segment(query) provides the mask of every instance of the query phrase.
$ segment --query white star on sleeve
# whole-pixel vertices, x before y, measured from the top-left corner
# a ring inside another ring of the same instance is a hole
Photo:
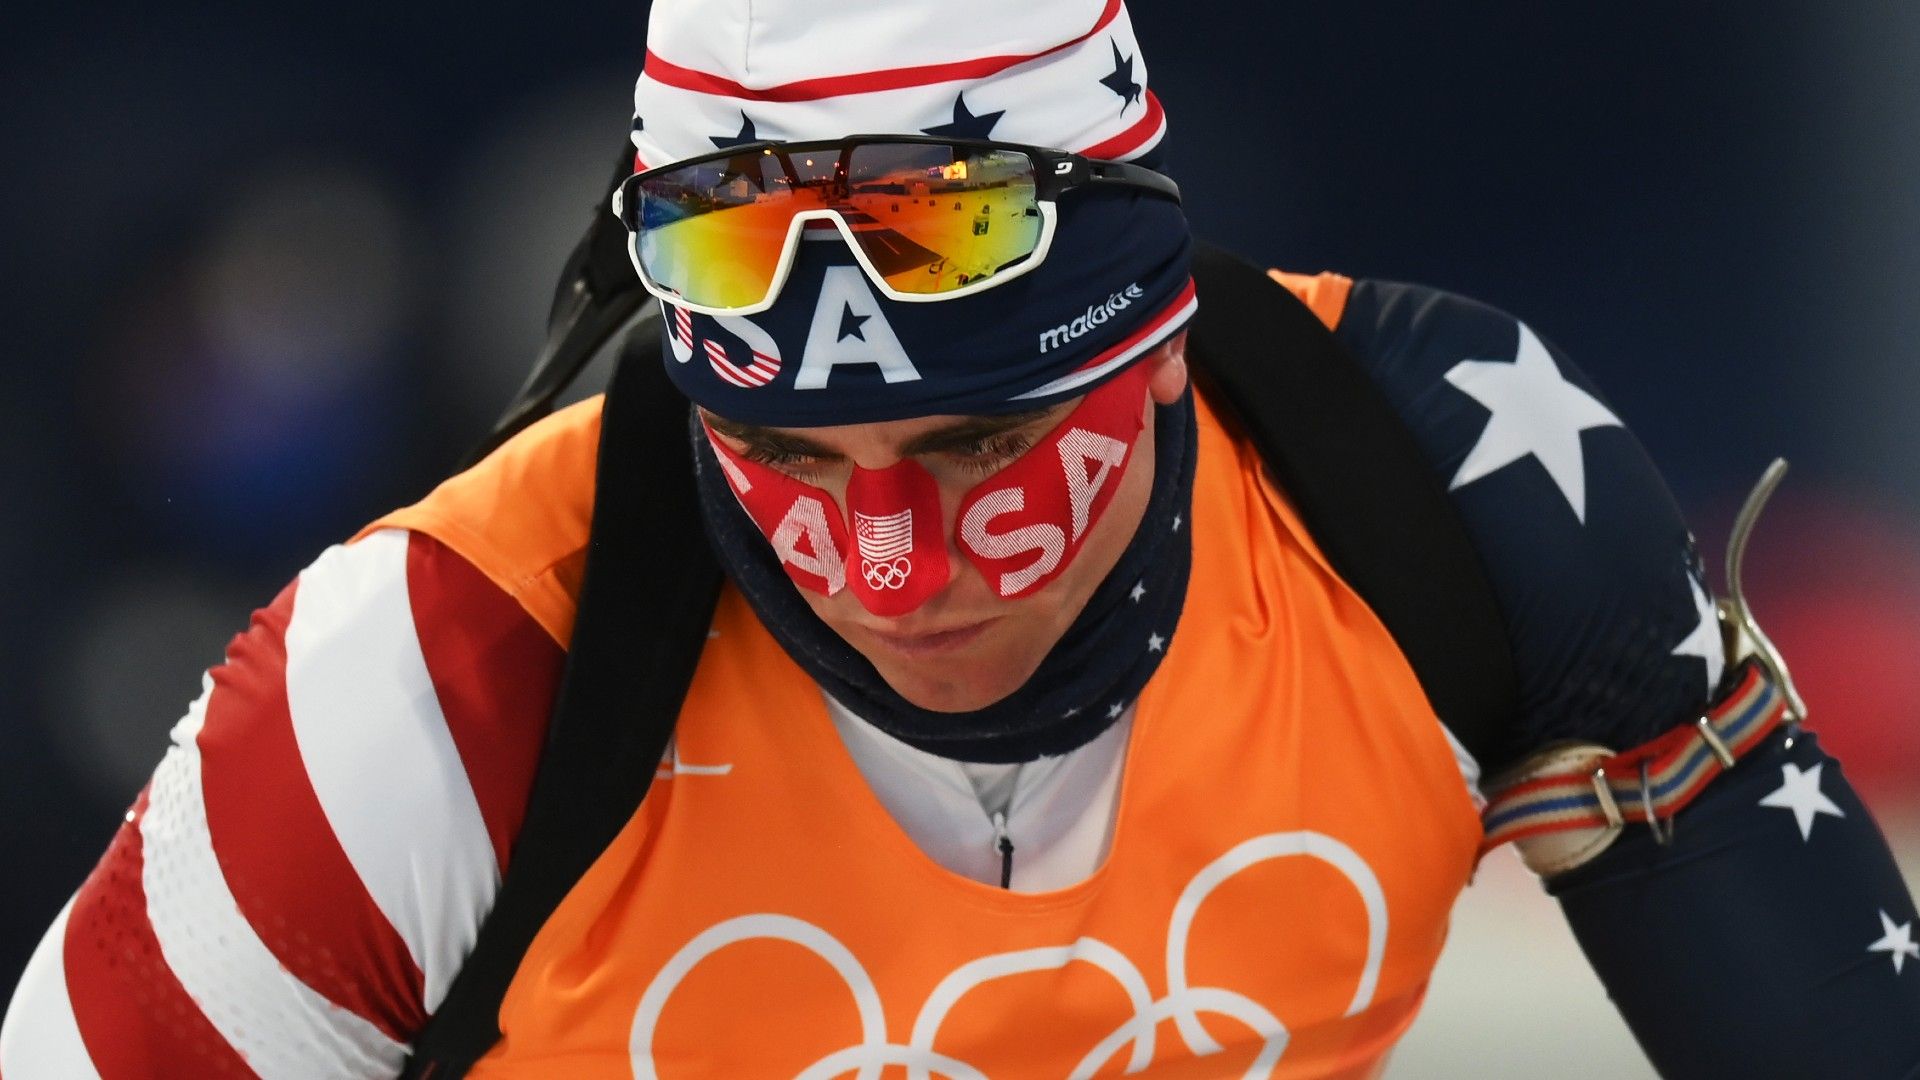
[[[1492,415],[1449,486],[1453,491],[1530,455],[1538,459],[1584,525],[1586,490],[1580,432],[1596,427],[1623,426],[1621,421],[1591,395],[1566,380],[1541,341],[1524,323],[1517,323],[1519,340],[1514,361],[1463,360],[1445,374],[1446,381],[1490,410]]]
[[[1698,656],[1705,661],[1708,693],[1712,693],[1718,686],[1724,671],[1724,651],[1716,611],[1711,599],[1690,572],[1688,582],[1699,621],[1689,635],[1670,652],[1674,656]]]
[[[1879,914],[1883,930],[1883,937],[1868,946],[1867,951],[1889,953],[1897,976],[1901,973],[1904,961],[1908,956],[1920,958],[1920,944],[1912,941],[1912,922],[1896,925],[1883,909]]]
[[[1820,775],[1824,766],[1822,762],[1803,772],[1793,763],[1782,764],[1783,784],[1758,802],[1760,806],[1791,810],[1805,842],[1809,838],[1816,814],[1826,814],[1844,818],[1845,813],[1820,790]]]

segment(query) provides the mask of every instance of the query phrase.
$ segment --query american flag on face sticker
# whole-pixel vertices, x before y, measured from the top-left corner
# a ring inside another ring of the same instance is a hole
[[[855,511],[855,532],[858,549],[862,558],[874,562],[879,562],[910,554],[913,546],[912,511],[909,507],[891,515],[871,516]]]

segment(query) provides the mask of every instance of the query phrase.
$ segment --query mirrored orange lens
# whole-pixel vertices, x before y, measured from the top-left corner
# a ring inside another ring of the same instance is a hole
[[[772,286],[794,214],[829,208],[841,214],[865,255],[891,287],[904,293],[931,294],[953,291],[985,279],[1033,255],[1043,231],[1030,157],[1017,151],[964,149],[935,144],[856,144],[841,173],[838,149],[809,155],[776,148],[667,171],[642,181],[636,194],[636,253],[652,281],[693,303],[715,307],[746,307],[764,300]]]
[[[902,293],[931,294],[953,291],[987,278],[1024,260],[1036,250],[1042,227],[1031,158],[1017,151],[964,149],[938,145],[873,143],[854,146],[849,156],[846,219],[865,254],[889,285]]]

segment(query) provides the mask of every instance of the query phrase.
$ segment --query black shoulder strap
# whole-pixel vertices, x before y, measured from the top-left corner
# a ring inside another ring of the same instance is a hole
[[[1201,305],[1189,337],[1189,357],[1244,427],[1333,567],[1376,612],[1414,668],[1436,713],[1458,740],[1484,765],[1494,765],[1517,710],[1517,682],[1505,622],[1479,557],[1447,492],[1407,427],[1358,361],[1302,302],[1256,267],[1216,247],[1200,244],[1192,268]]]
[[[498,1006],[536,932],[629,819],[647,790],[663,754],[707,636],[722,574],[701,529],[687,430],[687,404],[661,370],[657,332],[630,336],[605,399],[588,554],[572,638],[547,740],[506,876],[473,950],[416,1044],[405,1076],[441,1080],[462,1075],[498,1040]]]
[[[722,575],[701,531],[682,399],[661,370],[658,320],[629,334],[605,402],[587,565],[572,642],[545,749],[508,873],[471,954],[416,1044],[404,1077],[445,1080],[461,1076],[498,1041],[498,1007],[536,932],[640,805],[662,755],[706,638]],[[1193,270],[1202,304],[1188,349],[1200,376],[1213,383],[1254,441],[1333,565],[1381,617],[1411,662],[1440,718],[1484,762],[1513,708],[1515,680],[1501,616],[1463,525],[1407,429],[1359,365],[1304,305],[1254,267],[1213,247],[1201,246]],[[549,347],[486,450],[538,417],[620,323],[645,294],[610,271],[606,292],[598,291],[584,272],[611,249],[591,232],[568,266],[579,286],[562,285]]]

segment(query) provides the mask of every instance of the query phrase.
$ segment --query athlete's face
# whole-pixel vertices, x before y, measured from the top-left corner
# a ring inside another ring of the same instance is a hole
[[[702,411],[711,431],[731,450],[831,493],[843,508],[853,466],[879,471],[911,457],[935,478],[948,531],[945,539],[951,575],[944,588],[911,612],[897,618],[874,615],[847,588],[830,597],[805,589],[799,590],[818,617],[863,655],[900,696],[922,708],[944,712],[972,711],[1004,698],[1025,683],[1076,618],[1129,543],[1143,515],[1154,480],[1154,428],[1149,416],[1107,509],[1089,529],[1082,549],[1058,576],[1032,594],[1004,600],[956,545],[953,530],[963,496],[1044,437],[1080,403],[1075,399],[1041,411],[995,417],[934,416],[879,423],[807,428],[781,428],[738,424]],[[1183,393],[1187,377],[1182,333],[1142,362],[1149,365],[1149,398],[1170,405]]]

